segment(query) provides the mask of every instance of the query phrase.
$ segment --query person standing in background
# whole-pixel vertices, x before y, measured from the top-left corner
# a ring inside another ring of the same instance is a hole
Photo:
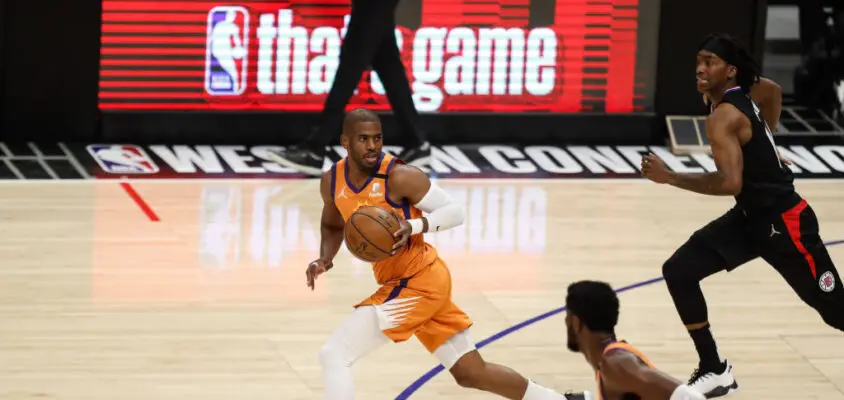
[[[399,143],[404,147],[398,158],[409,164],[420,166],[430,161],[430,146],[419,123],[419,115],[413,102],[411,88],[395,37],[396,22],[395,15],[399,0],[372,1],[368,0],[351,0],[351,14],[346,34],[342,43],[339,56],[339,64],[330,90],[325,101],[321,117],[321,125],[302,143],[269,153],[269,157],[278,164],[314,176],[322,175],[327,144],[334,138],[339,136],[347,104],[358,85],[364,72],[371,66],[382,82],[391,107],[395,114],[401,134]]]

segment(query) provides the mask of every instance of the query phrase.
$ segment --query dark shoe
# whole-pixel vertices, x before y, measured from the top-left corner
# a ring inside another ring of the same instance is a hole
[[[592,393],[588,391],[585,391],[581,393],[566,392],[564,395],[567,400],[597,400],[592,394]]]
[[[431,159],[431,146],[427,141],[418,146],[404,148],[400,154],[396,156],[407,164],[422,167],[430,163]]]
[[[323,168],[325,156],[324,152],[319,152],[305,145],[294,145],[281,150],[274,150],[268,151],[268,157],[273,161],[285,167],[313,176],[321,176],[323,172]]]

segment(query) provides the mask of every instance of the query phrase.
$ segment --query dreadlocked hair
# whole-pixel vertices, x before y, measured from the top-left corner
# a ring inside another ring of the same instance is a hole
[[[702,43],[701,48],[708,42],[713,40],[718,42],[723,47],[727,54],[725,60],[729,64],[734,65],[737,69],[737,73],[735,77],[736,83],[745,93],[749,93],[752,86],[760,80],[761,69],[746,46],[743,42],[725,33],[715,33],[706,37]],[[723,59],[726,55],[720,55]]]

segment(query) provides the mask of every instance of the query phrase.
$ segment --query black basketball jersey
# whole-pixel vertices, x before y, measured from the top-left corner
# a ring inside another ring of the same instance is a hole
[[[787,198],[793,195],[795,190],[793,183],[794,178],[791,169],[780,161],[772,132],[767,125],[757,104],[739,87],[735,87],[726,91],[721,102],[731,104],[747,116],[750,121],[752,133],[750,140],[742,146],[743,163],[742,186],[741,192],[735,198],[737,203],[746,208],[767,208],[780,204]]]

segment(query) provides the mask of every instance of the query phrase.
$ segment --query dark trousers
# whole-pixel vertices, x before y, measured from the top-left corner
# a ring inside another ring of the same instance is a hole
[[[684,324],[689,325],[708,321],[706,305],[698,282],[711,274],[725,270],[730,271],[760,256],[778,272],[804,302],[816,310],[827,324],[840,330],[844,330],[844,289],[839,275],[819,235],[819,225],[816,215],[806,201],[797,197],[794,205],[781,212],[770,212],[757,213],[734,208],[695,232],[688,241],[676,251],[663,267],[663,274],[678,312]]]
[[[399,145],[408,146],[417,146],[425,141],[425,136],[419,124],[419,115],[413,103],[411,89],[395,38],[395,11],[399,0],[352,0],[350,21],[340,50],[339,63],[332,86],[327,96],[322,114],[321,125],[307,140],[308,144],[322,150],[332,139],[340,135],[346,107],[363,74],[370,66],[378,74],[395,115],[401,133]]]

